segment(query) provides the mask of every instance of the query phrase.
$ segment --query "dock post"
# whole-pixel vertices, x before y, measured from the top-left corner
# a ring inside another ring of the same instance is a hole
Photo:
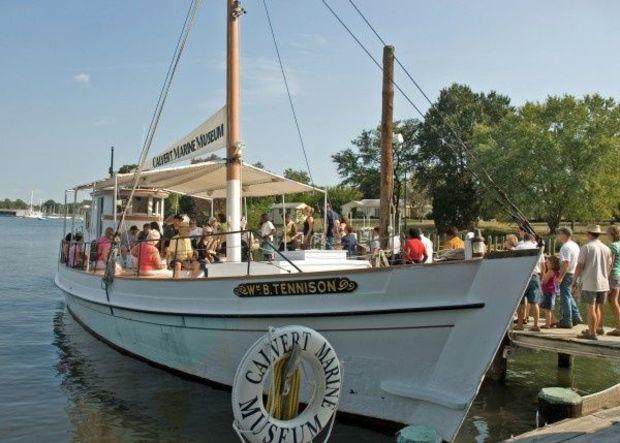
[[[558,368],[571,368],[573,361],[573,356],[568,354],[560,353],[558,353]]]
[[[397,443],[439,443],[443,442],[436,430],[428,426],[412,425],[413,426],[408,426],[400,430],[397,434]]]
[[[487,373],[487,376],[490,380],[498,382],[502,382],[506,379],[507,365],[507,357],[509,348],[510,340],[507,334],[503,340],[491,364]]]
[[[571,389],[559,387],[548,387],[541,390],[538,395],[538,413],[540,417],[540,422],[542,425],[556,422],[568,418],[577,417],[581,416],[581,412],[583,400],[581,396]]]

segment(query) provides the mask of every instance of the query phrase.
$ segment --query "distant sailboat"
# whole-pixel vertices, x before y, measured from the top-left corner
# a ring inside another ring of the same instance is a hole
[[[34,208],[33,202],[34,196],[34,191],[31,191],[30,202],[29,208],[28,209],[24,214],[24,218],[38,219],[42,220],[43,219],[43,215],[41,211],[39,210],[35,211]]]

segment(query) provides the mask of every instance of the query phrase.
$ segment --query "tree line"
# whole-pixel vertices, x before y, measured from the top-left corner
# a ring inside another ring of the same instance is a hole
[[[431,217],[439,230],[454,225],[462,229],[482,218],[508,220],[508,216],[497,202],[495,191],[478,179],[483,168],[529,218],[545,222],[553,232],[562,220],[586,221],[603,220],[620,217],[620,105],[612,98],[606,98],[596,94],[577,98],[571,95],[551,96],[540,102],[527,102],[520,106],[512,106],[509,97],[494,92],[474,92],[468,85],[454,84],[441,91],[436,104],[427,111],[424,121],[409,119],[395,123],[395,132],[402,133],[405,142],[394,146],[395,183],[394,204],[406,195],[409,204],[415,207],[415,199],[426,198],[432,205],[432,213],[419,215]],[[379,128],[362,131],[349,147],[331,156],[342,180],[341,185],[359,189],[364,198],[378,198],[380,139]]]
[[[426,113],[423,121],[413,118],[395,122],[395,132],[402,134],[404,142],[394,144],[394,204],[403,201],[413,209],[416,217],[433,218],[438,231],[454,225],[463,230],[480,219],[510,220],[497,201],[496,191],[480,180],[480,171],[485,170],[531,220],[545,222],[553,232],[563,220],[587,222],[620,218],[620,105],[613,99],[594,94],[578,98],[570,95],[550,96],[543,101],[529,101],[519,106],[512,105],[509,97],[495,92],[475,92],[467,85],[454,84],[441,90],[437,101]],[[337,211],[346,202],[363,198],[379,198],[381,133],[377,127],[364,130],[345,148],[331,155],[341,180],[337,186],[325,187],[330,202]],[[166,212],[178,211],[204,218],[207,210],[206,204],[191,198],[172,195],[168,199]],[[279,201],[276,197],[247,198],[249,224],[257,228],[260,214]],[[286,200],[303,202],[319,210],[323,205],[323,194],[318,192],[288,196]],[[311,185],[308,172],[286,168],[283,176]],[[0,200],[0,208],[25,209],[29,205],[22,200]],[[49,200],[41,206],[47,211],[57,208],[62,211],[62,204]],[[130,172],[136,165],[124,165],[119,172]],[[223,203],[217,202],[215,212],[224,212]],[[431,204],[432,212],[425,215],[426,202]]]
[[[497,202],[496,191],[478,179],[483,168],[531,220],[545,222],[553,232],[562,220],[586,222],[620,217],[620,183],[618,171],[620,163],[620,105],[613,99],[594,94],[579,98],[569,95],[551,96],[540,102],[529,101],[520,106],[513,106],[509,97],[495,92],[475,92],[468,85],[454,84],[440,91],[438,101],[427,111],[423,121],[413,118],[395,122],[395,131],[403,136],[404,142],[394,144],[394,207],[400,211],[399,201],[406,202],[416,218],[432,218],[439,231],[453,225],[463,230],[481,219],[511,220]],[[338,211],[344,203],[363,198],[379,198],[381,130],[377,127],[364,130],[345,148],[331,156],[341,180],[337,186],[325,187],[332,207]],[[206,213],[206,206],[189,197],[170,196],[166,212],[176,210],[200,217]],[[250,226],[257,227],[260,214],[279,201],[279,197],[247,198],[248,216]],[[323,208],[323,194],[318,192],[288,196],[287,201],[303,202],[319,210]],[[284,177],[312,185],[308,172],[286,168]],[[225,212],[222,201],[215,205],[215,213]],[[425,214],[429,202],[433,211]]]
[[[57,202],[52,199],[50,199],[40,204],[33,204],[34,210],[39,210],[46,213],[50,213],[55,212],[59,214],[64,213],[65,206],[63,203]],[[29,203],[28,203],[21,199],[17,199],[13,200],[6,198],[4,200],[0,200],[0,209],[17,209],[24,210],[29,208]],[[76,203],[75,207],[79,210],[80,207],[90,204],[90,200],[84,200],[81,202]],[[72,212],[74,205],[72,202],[66,204],[69,215]]]

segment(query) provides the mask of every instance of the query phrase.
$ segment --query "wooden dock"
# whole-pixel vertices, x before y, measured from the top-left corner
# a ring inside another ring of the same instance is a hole
[[[547,329],[542,329],[541,332],[533,332],[529,331],[527,326],[525,331],[510,331],[509,336],[513,344],[520,347],[543,350],[564,354],[591,357],[600,357],[620,360],[620,337],[610,336],[600,336],[597,341],[578,338],[583,330],[588,328],[584,325],[579,325],[571,329],[563,329],[559,328]],[[613,328],[605,328],[606,333]]]
[[[558,443],[562,442],[579,443],[591,442],[602,443],[618,443],[620,440],[620,406],[612,409],[603,410],[596,413],[578,418],[564,420],[545,427],[534,430],[506,440],[508,442],[515,442],[524,443],[528,442],[551,443]]]

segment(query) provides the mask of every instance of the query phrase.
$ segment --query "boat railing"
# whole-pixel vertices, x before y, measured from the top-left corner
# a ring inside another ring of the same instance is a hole
[[[277,257],[286,262],[297,272],[303,271],[283,253],[282,247],[276,247],[273,242],[261,239],[259,234],[250,230],[223,232],[210,232],[198,235],[163,237],[157,240],[151,239],[134,240],[123,234],[114,239],[98,240],[87,242],[80,240],[62,240],[60,247],[60,262],[68,267],[92,273],[103,273],[112,252],[119,274],[138,276],[153,276],[153,264],[159,262],[163,268],[155,271],[171,270],[174,277],[178,270],[177,262],[183,271],[201,271],[207,276],[206,265],[223,261],[226,254],[226,238],[231,235],[240,235],[241,262],[247,264],[246,274],[250,275],[252,262],[260,261],[271,262]],[[152,261],[142,254],[151,254],[155,251],[147,246],[153,246],[160,257]],[[189,240],[191,248],[187,248],[184,240]]]

